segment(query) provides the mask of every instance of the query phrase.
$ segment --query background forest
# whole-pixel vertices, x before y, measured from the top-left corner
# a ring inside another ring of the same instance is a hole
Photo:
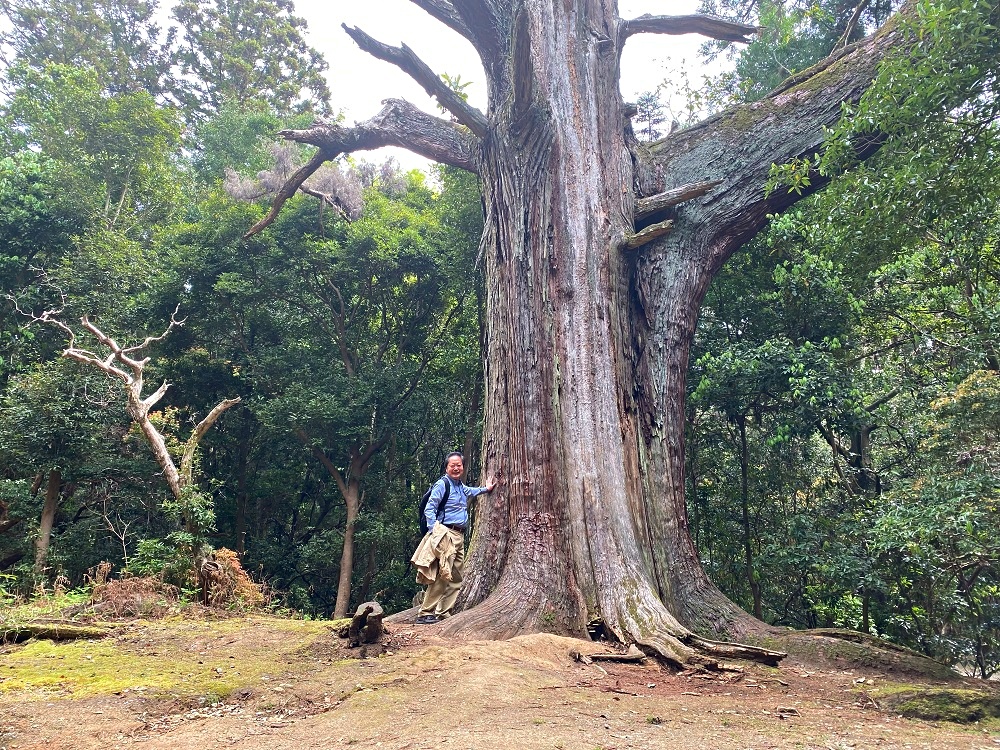
[[[429,175],[348,158],[318,173],[266,231],[244,240],[279,186],[309,155],[275,139],[279,129],[330,117],[324,60],[302,39],[303,25],[289,0],[183,0],[170,9],[169,32],[155,3],[138,0],[3,0],[0,142],[0,595],[11,598],[54,585],[81,585],[98,563],[187,586],[191,559],[205,548],[227,548],[289,608],[314,616],[338,615],[375,596],[391,610],[407,607],[416,591],[407,561],[417,540],[416,503],[449,450],[463,448],[474,480],[482,396],[482,281],[477,255],[482,209],[475,177],[443,167]],[[816,173],[835,176],[829,187],[780,217],[727,265],[707,294],[689,374],[687,460],[689,518],[706,569],[727,595],[767,622],[795,627],[847,627],[883,636],[987,678],[1000,669],[998,578],[1000,504],[1000,202],[997,81],[1000,51],[988,1],[944,0],[919,6],[931,52],[886,64],[878,83],[813,163],[776,166],[772,190],[801,190]],[[698,90],[648,92],[639,99],[636,135],[654,139],[662,122],[681,128],[726,103],[761,98],[782,79],[873,30],[895,9],[891,2],[705,0],[704,11],[762,25],[757,41],[737,50],[707,45],[704,54],[730,56],[730,69]],[[844,164],[845,141],[877,132],[885,145],[863,165]],[[101,371],[116,347],[138,366],[115,377]],[[660,102],[668,92],[687,107],[668,113]]]

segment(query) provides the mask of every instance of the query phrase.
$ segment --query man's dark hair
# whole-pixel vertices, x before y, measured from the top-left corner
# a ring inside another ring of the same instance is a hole
[[[445,466],[449,462],[452,457],[459,457],[462,461],[464,466],[464,455],[460,452],[454,451],[450,453],[445,457]]]

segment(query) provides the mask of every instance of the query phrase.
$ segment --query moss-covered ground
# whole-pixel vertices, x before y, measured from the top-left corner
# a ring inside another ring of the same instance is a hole
[[[7,647],[0,670],[0,694],[32,692],[38,695],[86,697],[113,694],[127,689],[148,691],[151,695],[189,695],[225,697],[237,688],[256,682],[279,664],[285,670],[296,661],[291,656],[319,637],[330,635],[330,623],[257,616],[234,619],[202,620],[179,616],[156,622],[139,621],[117,626],[110,636],[101,639],[64,641],[34,640],[17,647]]]
[[[934,690],[968,691],[976,685],[920,683],[893,673],[791,657],[777,669],[744,665],[741,672],[675,674],[656,664],[582,664],[569,657],[570,649],[597,652],[602,646],[540,633],[503,642],[445,641],[430,627],[391,624],[388,640],[367,659],[336,636],[334,624],[259,615],[221,618],[206,611],[192,610],[161,620],[117,623],[108,638],[55,643],[42,639],[0,647],[0,748],[62,750],[287,749],[363,746],[412,750],[446,748],[509,750],[513,748],[729,750],[753,748],[979,750],[1000,745],[1000,725],[984,713],[968,724],[905,717],[892,696],[907,700]]]

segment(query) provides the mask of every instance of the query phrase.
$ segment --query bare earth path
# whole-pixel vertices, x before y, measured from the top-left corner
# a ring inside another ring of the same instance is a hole
[[[781,748],[804,750],[971,750],[1000,748],[1000,724],[959,725],[902,718],[880,709],[872,697],[888,678],[878,673],[811,667],[791,662],[776,670],[756,667],[722,675],[677,675],[652,664],[581,664],[568,656],[574,647],[588,654],[604,650],[598,645],[542,634],[500,642],[445,642],[434,635],[434,628],[393,627],[387,652],[375,658],[353,659],[327,624],[262,618],[211,622],[186,620],[130,624],[108,640],[57,644],[41,641],[0,647],[0,750],[61,750],[263,748],[302,750],[310,748],[473,749],[477,750],[675,748],[679,750],[758,750]]]

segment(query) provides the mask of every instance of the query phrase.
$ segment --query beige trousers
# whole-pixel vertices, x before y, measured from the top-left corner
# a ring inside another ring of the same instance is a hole
[[[463,580],[462,576],[464,564],[464,533],[448,528],[448,533],[455,546],[456,552],[451,569],[451,581],[446,580],[443,575],[438,575],[434,581],[427,587],[418,616],[432,615],[442,618],[450,616],[458,596]]]

